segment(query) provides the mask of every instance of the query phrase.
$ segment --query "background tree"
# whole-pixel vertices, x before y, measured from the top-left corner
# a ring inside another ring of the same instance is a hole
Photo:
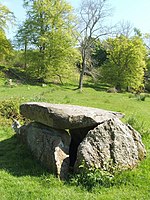
[[[111,32],[111,27],[106,26],[105,23],[108,17],[111,15],[112,11],[108,4],[108,0],[82,0],[82,2],[79,11],[79,24],[80,26],[78,28],[80,33],[80,37],[79,35],[78,39],[80,46],[81,55],[82,59],[80,76],[79,83],[79,89],[82,90],[83,84],[83,80],[84,74],[86,70],[87,64],[88,52],[89,48],[98,37],[104,36]]]
[[[106,63],[104,65],[102,70],[102,74],[104,78],[104,80],[111,84],[119,90],[124,89],[131,88],[137,90],[141,87],[143,87],[144,73],[146,66],[145,60],[146,54],[146,49],[143,43],[142,39],[137,36],[131,37],[133,38],[128,38],[122,35],[121,36],[114,38],[109,38],[107,41],[107,49],[108,59]]]
[[[28,20],[27,20],[21,25],[19,25],[17,35],[16,33],[15,40],[15,44],[17,48],[24,50],[24,52],[22,55],[22,51],[20,55],[24,56],[23,57],[23,58],[22,60],[21,58],[21,63],[23,63],[24,70],[25,69],[27,68],[27,54],[28,46],[30,43],[30,34],[28,28],[29,28],[28,25]],[[22,61],[23,59],[23,62]]]
[[[103,65],[107,58],[107,53],[105,48],[104,47],[103,42],[100,41],[100,39],[93,39],[93,43],[87,48],[86,55],[86,68],[84,74],[92,77],[95,82],[98,78],[99,80],[99,74],[98,72],[100,67]]]
[[[102,66],[107,59],[107,53],[105,48],[103,42],[102,42],[98,39],[93,43],[92,54],[92,58],[93,66],[96,68],[98,68]]]
[[[149,33],[145,33],[147,34],[142,35],[143,40],[145,45],[146,45],[147,51],[147,57],[146,61],[147,69],[145,72],[145,90],[149,92],[150,92],[150,34]]]
[[[61,79],[65,73],[65,76],[71,72],[74,67],[74,65],[76,58],[77,52],[75,48],[76,41],[72,35],[73,29],[73,25],[72,25],[74,18],[72,14],[72,8],[66,1],[56,0],[52,1],[48,0],[32,0],[34,1],[25,0],[24,5],[27,11],[27,18],[26,20],[19,30],[17,35],[20,41],[22,40],[25,45],[26,43],[26,48],[31,49],[27,53],[28,61],[30,61],[30,72],[32,71],[38,77],[42,78],[46,78],[46,76],[53,76],[53,75],[57,76]]]
[[[15,18],[12,12],[5,6],[0,3],[0,64],[2,65],[6,64],[7,59],[8,60],[12,53],[12,46],[10,42],[7,38],[5,32],[5,31],[8,27],[8,25],[11,21],[12,24],[15,20]]]
[[[9,59],[9,58],[12,54],[12,46],[10,42],[6,37],[5,33],[1,30],[0,31],[0,65],[5,65],[6,63]]]
[[[128,21],[120,21],[116,26],[116,31],[115,35],[118,36],[122,35],[127,37],[127,38],[131,37],[132,34],[133,36],[133,31],[137,28],[133,28],[133,25]]]
[[[14,22],[15,20],[15,18],[13,12],[12,12],[5,6],[0,3],[0,29],[4,31],[6,29],[7,29],[9,24]]]

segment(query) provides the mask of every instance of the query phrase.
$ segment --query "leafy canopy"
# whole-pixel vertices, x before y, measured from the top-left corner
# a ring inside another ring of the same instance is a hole
[[[72,8],[66,1],[62,0],[32,0],[34,1],[25,0],[24,5],[27,11],[27,18],[23,25],[19,29],[17,37],[18,37],[18,41],[24,45],[32,50],[32,56],[30,50],[30,63],[28,63],[31,71],[37,72],[36,76],[42,76],[44,79],[46,76],[50,76],[57,75],[62,76],[68,72],[70,73],[74,67],[74,64],[78,53],[75,49],[76,42],[73,36],[74,28],[73,24],[74,20],[74,17],[72,13]]]
[[[7,38],[5,33],[5,29],[8,28],[8,23],[13,22],[14,22],[14,18],[15,20],[13,13],[5,6],[0,3],[0,64],[4,64],[4,63],[12,53],[12,47],[10,42]]]
[[[105,79],[109,83],[110,83],[117,88],[120,89],[124,88],[125,89],[129,87],[133,89],[138,89],[143,86],[144,72],[146,68],[145,58],[146,56],[146,49],[141,38],[137,36],[131,37],[133,38],[128,38],[122,35],[115,38],[109,38],[106,43],[107,48],[108,60],[103,67],[102,73]]]
[[[8,28],[8,23],[9,23],[12,22],[10,23],[14,22],[15,18],[13,12],[12,12],[5,6],[0,3],[0,29],[3,30],[7,28]]]

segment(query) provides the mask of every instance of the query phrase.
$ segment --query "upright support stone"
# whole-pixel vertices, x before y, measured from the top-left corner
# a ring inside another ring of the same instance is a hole
[[[21,127],[19,133],[20,131],[19,137],[22,141],[26,142],[32,153],[41,164],[45,167],[51,172],[55,174],[62,179],[63,179],[67,176],[69,168],[69,153],[70,137],[68,133],[64,130],[57,130],[38,123],[31,123],[26,126]]]
[[[123,124],[119,119],[114,118],[106,121],[102,123],[92,130],[88,132],[87,136],[84,139],[80,144],[78,148],[77,157],[77,159],[75,165],[75,171],[77,172],[80,170],[79,167],[82,164],[83,160],[88,167],[92,167],[94,166],[102,169],[107,170],[108,165],[110,164],[122,170],[125,169],[130,169],[134,168],[138,164],[140,160],[144,159],[146,155],[146,151],[144,146],[142,142],[140,134],[131,127],[131,126]]]

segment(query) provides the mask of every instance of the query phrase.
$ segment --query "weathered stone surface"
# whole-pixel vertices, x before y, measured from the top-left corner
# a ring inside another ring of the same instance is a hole
[[[70,105],[57,104],[39,103],[33,102],[20,105],[20,110],[21,114],[30,119],[36,121],[21,127],[16,120],[15,122],[14,120],[13,127],[21,141],[27,144],[30,148],[34,156],[51,172],[58,175],[62,180],[67,176],[69,168],[77,172],[79,171],[79,167],[85,160],[85,164],[89,167],[95,166],[107,170],[109,165],[112,169],[113,165],[121,169],[126,169],[135,167],[141,159],[142,160],[147,155],[139,133],[133,129],[130,125],[125,125],[118,119],[124,116],[123,114],[116,112],[108,111],[94,108]],[[64,130],[69,129],[70,135]]]
[[[119,118],[123,117],[123,114],[116,112],[108,111],[100,109],[87,107],[71,105],[57,104],[42,103],[36,102],[26,103],[21,105],[20,108],[20,113],[24,116],[28,118],[37,122],[39,122],[48,126],[59,129],[70,129],[87,127],[96,125],[103,122],[104,121],[113,118]]]
[[[53,129],[44,125],[37,123],[31,123],[26,126],[22,126],[20,129],[18,137],[25,143],[27,143],[27,144],[30,149],[32,153],[40,163],[44,166],[51,172],[57,175],[62,179],[63,179],[67,176],[69,168],[69,153],[70,137],[68,133],[66,131]]]
[[[142,142],[140,134],[131,127],[131,126],[123,124],[119,119],[115,118],[116,119],[111,119],[104,122],[92,130],[88,132],[87,136],[85,138],[78,147],[77,158],[75,165],[75,171],[79,171],[79,167],[82,163],[84,160],[86,164],[89,167],[95,166],[102,169],[106,169],[108,167],[108,163],[111,163],[111,165],[115,165],[120,168],[122,169],[126,169],[135,167],[141,159],[142,161],[146,155],[146,153],[145,148]]]

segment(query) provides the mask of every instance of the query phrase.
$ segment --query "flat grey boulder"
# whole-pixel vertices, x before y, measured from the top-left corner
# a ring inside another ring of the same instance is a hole
[[[69,129],[82,128],[86,127],[95,126],[107,120],[114,118],[122,118],[124,115],[118,112],[108,111],[101,109],[87,107],[63,104],[53,104],[38,102],[28,102],[30,103],[25,103],[20,106],[20,113],[25,117],[40,123],[44,124],[53,128],[62,129]]]
[[[129,125],[123,124],[119,119],[116,118],[105,121],[96,127],[92,130],[90,130],[84,139],[80,144],[78,148],[77,155],[77,159],[74,167],[76,172],[80,171],[80,165],[84,162],[88,168],[94,167],[106,170],[110,167],[111,169],[115,166],[121,170],[126,169],[131,169],[135,167],[141,160],[145,158],[146,154],[145,148],[142,142],[140,134]]]

